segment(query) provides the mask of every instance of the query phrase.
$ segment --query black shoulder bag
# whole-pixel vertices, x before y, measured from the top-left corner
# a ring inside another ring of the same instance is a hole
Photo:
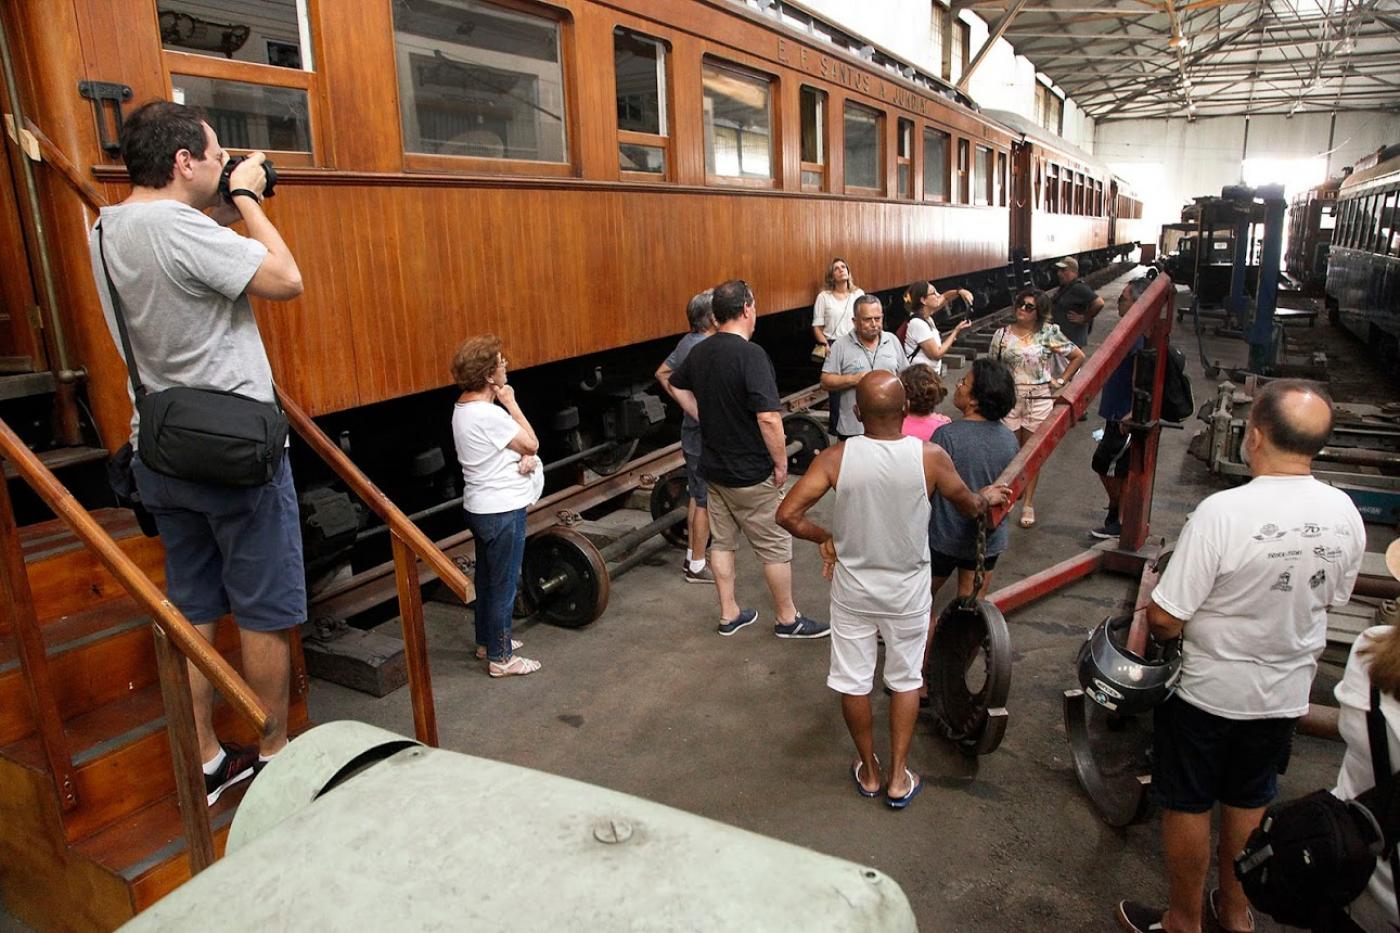
[[[1350,800],[1341,800],[1325,789],[1282,803],[1271,805],[1235,860],[1234,869],[1251,904],[1279,922],[1309,929],[1332,929],[1338,914],[1360,895],[1368,885],[1380,856],[1389,860],[1394,878],[1398,878],[1396,845],[1400,827],[1400,784],[1392,773],[1380,691],[1372,685],[1367,723],[1375,786]]]
[[[102,224],[98,223],[99,251],[139,417],[137,454],[144,465],[154,472],[194,482],[235,487],[257,487],[270,481],[278,472],[284,453],[290,427],[280,407],[234,392],[178,386],[152,393],[145,390],[134,358],[123,307],[106,260]]]

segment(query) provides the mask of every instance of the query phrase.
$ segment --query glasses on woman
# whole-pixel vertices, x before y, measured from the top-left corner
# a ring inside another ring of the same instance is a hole
[[[1037,310],[1037,304],[1033,301],[1025,301],[1020,304],[1018,308],[1032,310]]]

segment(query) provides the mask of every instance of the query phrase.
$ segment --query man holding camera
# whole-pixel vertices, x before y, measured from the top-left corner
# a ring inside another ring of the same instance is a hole
[[[275,403],[272,373],[248,296],[287,301],[302,294],[301,275],[292,254],[260,206],[269,180],[260,151],[237,163],[221,186],[228,157],[199,109],[157,100],[137,109],[125,121],[121,143],[133,191],[121,204],[104,208],[90,239],[93,273],[105,317],[120,352],[123,344],[113,306],[119,302],[137,375],[149,394],[181,386],[232,392],[263,403]],[[285,745],[290,673],[289,630],[305,620],[307,608],[297,499],[285,455],[272,479],[260,486],[236,487],[193,481],[152,471],[138,456],[131,467],[142,502],[153,515],[165,549],[167,596],[210,641],[218,619],[231,612],[240,629],[244,675],[277,726],[256,750],[219,742],[212,721],[213,689],[198,670],[190,666],[192,700],[209,805],[229,786],[247,778]],[[133,392],[132,445],[136,446],[139,417]],[[247,237],[227,228],[240,220],[246,224]]]

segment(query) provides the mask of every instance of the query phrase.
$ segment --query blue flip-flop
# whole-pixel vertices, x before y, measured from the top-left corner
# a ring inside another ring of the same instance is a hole
[[[921,792],[923,784],[921,776],[916,782],[913,773],[906,768],[906,776],[911,783],[911,789],[901,797],[886,796],[886,804],[890,809],[899,810],[907,808],[914,798]]]
[[[874,798],[881,795],[883,789],[878,789],[874,791],[867,790],[861,783],[859,778],[859,774],[863,763],[858,761],[853,765],[852,772],[852,776],[853,782],[858,793],[865,798]],[[878,757],[876,763],[878,768]]]

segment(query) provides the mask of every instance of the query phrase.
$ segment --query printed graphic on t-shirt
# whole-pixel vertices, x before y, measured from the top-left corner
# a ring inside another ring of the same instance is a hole
[[[1274,591],[1292,592],[1291,577],[1291,572],[1286,570],[1280,573],[1275,582],[1270,589]]]
[[[1309,587],[1315,589],[1322,585],[1326,579],[1326,569],[1320,569],[1311,576],[1309,580]]]
[[[1313,547],[1313,554],[1319,558],[1329,563],[1336,563],[1343,553],[1341,548],[1320,546]]]
[[[1269,541],[1276,540],[1284,536],[1286,532],[1273,523],[1266,523],[1260,527],[1259,531],[1252,537],[1257,541]]]

